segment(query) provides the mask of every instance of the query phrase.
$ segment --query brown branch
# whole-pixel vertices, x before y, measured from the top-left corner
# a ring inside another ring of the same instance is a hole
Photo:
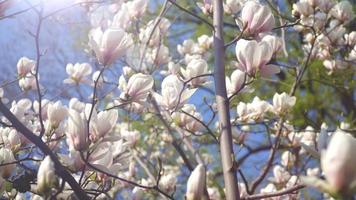
[[[298,185],[294,186],[284,190],[276,192],[264,194],[259,194],[253,195],[246,197],[240,199],[242,200],[252,200],[263,199],[273,197],[281,196],[289,194],[292,194],[305,187],[304,185]]]

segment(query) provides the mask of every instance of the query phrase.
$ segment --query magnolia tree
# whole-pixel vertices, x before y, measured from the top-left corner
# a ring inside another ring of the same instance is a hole
[[[17,63],[10,63],[11,68],[17,69],[17,74],[7,74],[1,79],[0,102],[0,194],[3,199],[185,199],[191,200],[206,199],[353,199],[356,188],[356,157],[355,120],[356,116],[355,95],[356,37],[353,5],[348,1],[320,0],[278,1],[230,0],[179,1],[171,0],[158,1],[138,0],[25,1],[25,9],[16,9],[16,0],[2,0],[0,4],[0,22],[12,23],[29,12],[36,16],[26,33],[35,41],[31,49],[18,53]],[[43,64],[43,59],[59,52],[47,52],[44,46],[47,41],[42,35],[49,23],[65,16],[68,21],[81,15],[84,19],[81,28],[64,22],[64,27],[71,28],[73,34],[79,34],[82,42],[78,44],[87,61],[77,60],[61,64],[61,71],[57,74],[66,74],[66,79],[59,81],[63,91],[57,95],[46,92],[59,85],[42,79],[51,70],[51,63]],[[45,6],[56,2],[49,11]],[[69,12],[76,8],[75,16]]]

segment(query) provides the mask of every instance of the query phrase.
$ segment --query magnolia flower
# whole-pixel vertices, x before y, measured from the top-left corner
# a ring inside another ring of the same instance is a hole
[[[226,87],[228,95],[230,96],[236,93],[236,92],[240,90],[247,78],[246,73],[238,69],[237,69],[231,74],[231,78],[227,77],[226,78]]]
[[[224,11],[228,14],[236,15],[242,8],[242,7],[246,0],[226,0],[226,3],[224,5]]]
[[[208,199],[207,195],[206,186],[206,171],[204,165],[200,164],[192,171],[192,172],[187,182],[187,187],[186,198],[187,200],[191,200]]]
[[[356,31],[351,31],[353,32],[344,35],[345,41],[346,44],[352,47],[352,46],[356,45]]]
[[[118,114],[117,110],[111,110],[107,111],[103,111],[96,115],[95,119],[92,119],[90,124],[92,129],[91,134],[93,134],[93,139],[95,140],[99,138],[103,137],[112,130],[115,125],[118,118]]]
[[[354,15],[353,10],[353,6],[349,1],[343,0],[345,1],[341,1],[337,4],[330,10],[330,14],[334,17],[342,22],[347,22],[352,19]]]
[[[151,75],[146,75],[141,73],[137,73],[130,77],[130,78],[127,84],[122,82],[120,87],[124,90],[123,91],[120,96],[120,99],[124,101],[130,101],[135,102],[142,103],[146,100],[148,95],[152,88],[154,83],[154,81]],[[122,81],[120,82],[124,81],[126,80],[120,80]]]
[[[265,114],[271,109],[271,105],[268,102],[260,100],[259,97],[255,97],[252,102],[247,104],[243,102],[240,102],[237,107],[237,113],[239,117],[239,121],[243,121],[244,122],[252,120],[253,121],[258,121],[262,120]]]
[[[51,103],[48,105],[47,112],[48,119],[51,125],[55,128],[59,126],[60,122],[62,122],[65,118],[67,115],[67,110],[65,106],[64,107],[60,101],[55,102],[57,103]]]
[[[155,65],[155,67],[157,67],[163,64],[164,64],[168,63],[170,59],[169,55],[169,51],[168,47],[167,47],[163,45],[156,47],[152,48],[148,48],[146,54],[146,62],[150,65]],[[145,68],[146,71],[151,72],[155,70],[157,68],[150,68],[146,66]]]
[[[130,17],[127,13],[128,9],[129,9],[127,3],[123,3],[125,4],[122,4],[120,10],[114,15],[113,20],[111,26],[113,28],[121,28],[125,30],[126,30],[131,27],[132,23],[132,19]]]
[[[189,39],[188,40],[184,40],[182,45],[177,45],[177,50],[180,55],[191,54],[193,53],[194,46],[195,44],[193,40]]]
[[[58,182],[55,172],[54,164],[51,159],[50,156],[46,156],[44,160],[42,161],[38,170],[37,177],[37,192],[42,193],[48,193],[52,188],[58,184]]]
[[[148,2],[148,0],[131,0],[133,1],[129,1],[126,3],[128,8],[127,11],[128,11],[128,15],[133,19],[137,19],[141,17],[142,17],[145,12],[147,8]]]
[[[283,42],[281,38],[274,35],[265,35],[264,37],[263,35],[262,41],[266,41],[271,47],[273,51],[273,54],[275,54],[279,52],[281,50]]]
[[[273,97],[273,112],[279,115],[283,115],[284,114],[291,108],[295,105],[296,101],[296,97],[292,96],[290,96],[284,92],[281,94],[276,93]]]
[[[95,71],[97,72],[94,72],[92,76],[92,80],[93,84],[92,84],[94,87],[96,81],[97,83],[97,87],[101,87],[103,84],[105,80],[106,82],[106,76],[105,78],[102,72],[101,76],[100,73],[100,71]],[[99,74],[100,76],[99,78]]]
[[[87,147],[88,135],[87,125],[86,120],[85,120],[83,115],[79,114],[76,110],[71,109],[70,108],[68,112],[69,118],[67,124],[66,130],[66,134],[69,147],[78,151],[80,151],[86,148]]]
[[[293,8],[292,13],[294,16],[303,17],[307,17],[312,14],[313,14],[314,10],[312,6],[308,1],[309,0],[300,0],[300,1],[294,4],[293,3]]]
[[[282,166],[286,167],[287,168],[291,166],[293,166],[293,165],[296,160],[296,158],[294,154],[289,151],[285,151],[284,153],[283,151],[281,158],[281,162]]]
[[[208,36],[209,35],[202,35],[197,38],[199,47],[205,51],[209,49],[212,46],[213,42],[213,38]]]
[[[280,70],[278,66],[267,64],[270,60],[273,54],[273,50],[269,44],[265,41],[258,42],[254,41],[248,41],[241,38],[236,44],[236,56],[239,63],[238,68],[242,71],[246,72],[249,76],[255,76],[257,72],[260,72],[262,76],[267,76],[275,74],[279,72]]]
[[[275,24],[274,18],[271,11],[270,10],[267,6],[262,5],[259,3],[255,1],[248,1],[244,6],[241,13],[241,19],[243,23],[243,27],[247,30],[245,31],[250,34],[255,35],[262,32],[267,32],[271,31]]]
[[[22,90],[26,92],[27,91],[32,90],[36,90],[37,88],[36,77],[32,75],[27,75],[29,76],[24,77],[19,80],[19,85]]]
[[[94,52],[100,64],[107,66],[111,65],[114,61],[125,54],[127,50],[133,43],[132,37],[123,30],[119,28],[109,28],[103,32],[100,27],[89,31],[89,45]]]
[[[192,104],[185,104],[182,109],[183,112],[181,113],[176,113],[178,112],[173,113],[172,117],[177,125],[184,128],[189,131],[195,133],[201,130],[203,128],[202,124],[197,120],[203,121],[202,117],[200,113],[196,111],[196,107]]]
[[[29,73],[34,70],[36,66],[36,62],[35,61],[30,59],[26,57],[21,57],[23,58],[20,58],[17,64],[17,69],[19,78],[20,77],[24,77]]]
[[[11,129],[13,130],[9,131],[7,136],[6,141],[2,141],[4,142],[6,146],[10,147],[11,149],[12,150],[16,152],[20,147],[22,145],[21,136],[15,129]]]
[[[159,183],[162,188],[167,192],[170,193],[174,192],[176,188],[177,178],[174,174],[170,173],[168,174],[167,174],[161,177],[160,181]]]
[[[6,148],[0,148],[0,164],[11,163],[15,161],[16,161],[14,157],[13,153],[10,149]],[[8,164],[4,165],[1,165],[0,168],[0,174],[3,178],[7,178],[10,177],[11,174],[14,169],[15,169],[16,165],[17,164]]]
[[[212,0],[203,0],[203,3],[199,2],[196,3],[199,8],[201,9],[204,14],[208,15],[213,13],[213,4]]]
[[[356,152],[356,139],[350,135],[341,131],[342,130],[337,130],[332,137],[328,145],[327,149],[321,152],[321,167],[325,175],[327,181],[334,191],[339,192],[347,192],[350,188],[351,185],[355,186],[356,175],[355,168],[356,162],[356,158],[353,153]]]
[[[334,71],[344,69],[347,67],[347,63],[346,63],[341,60],[324,60],[323,63],[324,67],[328,69],[329,71],[328,73],[329,75],[333,73]]]
[[[162,41],[163,36],[166,34],[171,24],[169,20],[165,18],[161,18],[158,22],[156,20],[152,20],[147,23],[147,27],[145,28],[140,30],[139,38],[142,43],[146,43],[151,46],[158,46]]]
[[[200,76],[208,73],[208,66],[205,60],[201,59],[194,59],[190,61],[187,66],[186,69],[181,68],[181,72],[185,80],[190,80],[191,85],[195,87],[203,84],[207,81],[207,77],[198,77]]]
[[[68,63],[66,67],[66,71],[67,73],[70,77],[64,80],[63,82],[69,84],[70,84],[89,83],[91,82],[86,78],[91,74],[92,71],[92,68],[90,64],[88,63],[77,63],[73,65],[72,63]]]
[[[11,0],[6,0],[8,1],[4,1],[0,2],[0,17],[2,17],[5,13],[5,12],[14,2]]]
[[[111,173],[110,168],[113,164],[113,160],[112,147],[110,143],[111,142],[103,142],[98,145],[97,145],[95,149],[90,155],[89,159],[89,163],[97,168],[98,168],[106,172]],[[98,178],[105,178],[104,174],[100,174],[101,177]]]
[[[283,183],[287,182],[290,178],[291,177],[288,171],[284,170],[286,169],[279,165],[276,165],[273,169],[273,176],[274,174],[273,182],[278,183]]]
[[[176,75],[168,75],[162,82],[161,96],[160,94],[154,93],[154,96],[158,103],[166,109],[171,110],[177,107],[178,108],[184,105],[193,94],[196,90],[197,89],[185,89],[183,84],[178,78]]]

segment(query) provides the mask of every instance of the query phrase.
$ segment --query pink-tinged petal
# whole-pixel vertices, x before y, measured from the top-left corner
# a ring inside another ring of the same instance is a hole
[[[271,65],[265,65],[262,67],[260,69],[261,76],[265,77],[269,77],[280,72],[280,70],[279,66],[274,65],[270,64]]]

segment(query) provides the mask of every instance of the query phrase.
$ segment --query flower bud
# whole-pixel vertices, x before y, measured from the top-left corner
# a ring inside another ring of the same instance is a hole
[[[15,168],[16,165],[14,164],[6,164],[7,163],[11,163],[15,161],[16,161],[14,157],[13,153],[10,149],[6,148],[0,148],[0,164],[5,164],[7,165],[4,165],[0,166],[0,175],[4,178],[9,178],[12,172]]]
[[[241,13],[241,17],[243,24],[244,28],[246,28],[246,32],[252,35],[255,35],[262,32],[268,32],[272,30],[275,24],[274,18],[270,9],[266,6],[262,5],[259,3],[255,1],[248,1],[244,6]]]
[[[44,160],[42,161],[38,170],[37,177],[37,192],[42,193],[48,193],[52,188],[58,184],[58,180],[55,174],[55,171],[54,164],[49,156],[46,156]]]
[[[85,149],[87,147],[88,135],[87,125],[86,121],[83,116],[79,114],[76,110],[70,109],[69,109],[68,113],[69,117],[66,129],[67,140],[69,145],[70,149],[74,149],[78,151]]]
[[[48,105],[47,112],[48,119],[50,123],[53,128],[57,128],[62,121],[64,120],[67,115],[67,111],[66,107],[64,107],[60,101],[55,102],[57,103],[51,103]]]
[[[23,58],[20,58],[17,64],[17,69],[19,78],[20,77],[24,77],[33,70],[35,69],[36,62],[35,61],[30,59],[26,57],[21,57]]]
[[[192,172],[188,180],[187,185],[186,199],[189,200],[195,200],[208,199],[207,195],[205,194],[207,193],[206,188],[206,171],[204,165],[200,164],[192,171]]]
[[[356,139],[350,135],[341,131],[342,130],[337,130],[332,137],[330,141],[326,150],[322,151],[321,156],[321,167],[325,175],[327,181],[334,190],[338,192],[345,192],[350,189],[350,185],[356,180],[356,173],[355,169],[356,163],[356,158],[353,153],[356,152]]]

